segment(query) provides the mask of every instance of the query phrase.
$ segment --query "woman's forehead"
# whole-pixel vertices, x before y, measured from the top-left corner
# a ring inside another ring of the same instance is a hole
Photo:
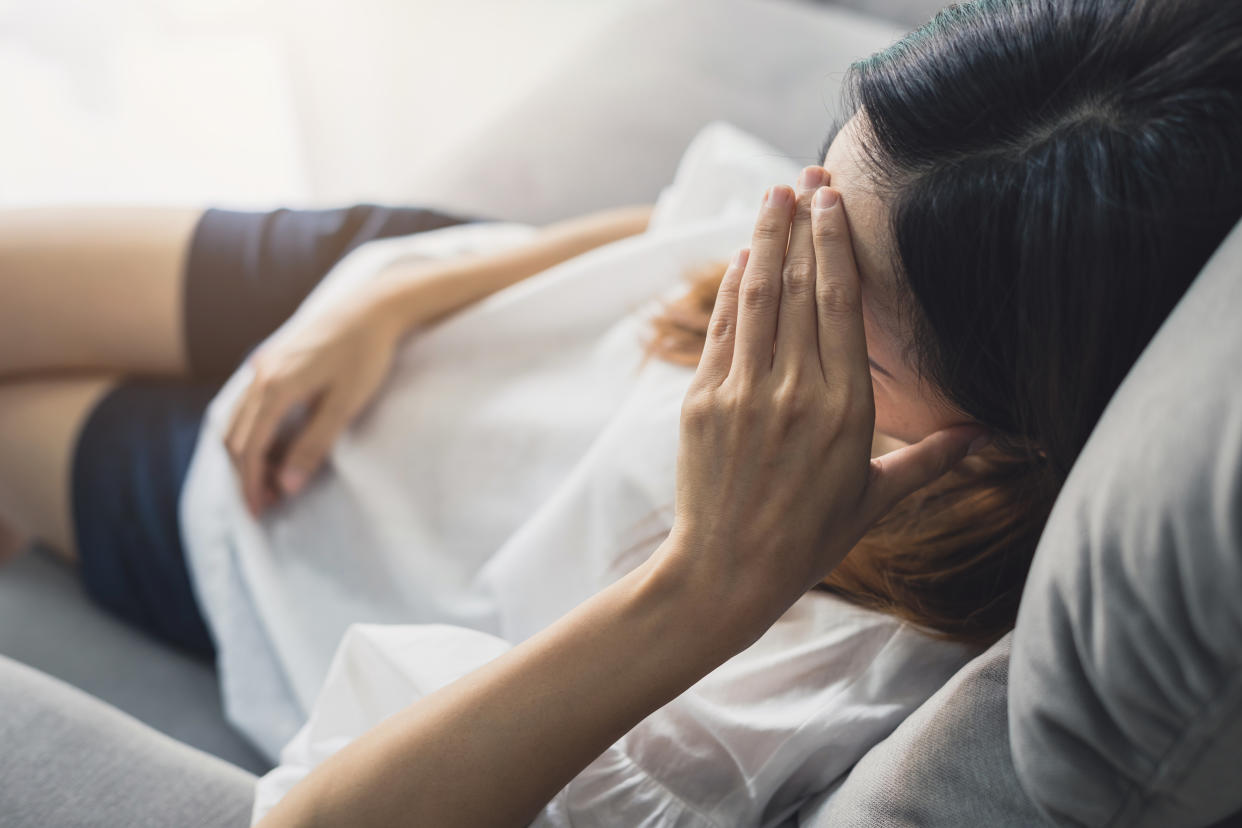
[[[840,193],[846,212],[854,254],[864,295],[869,305],[881,312],[881,322],[895,323],[896,273],[893,265],[894,249],[889,228],[889,213],[886,205],[878,196],[867,166],[862,144],[859,139],[861,116],[856,115],[841,127],[832,141],[822,162],[831,177],[831,186]]]

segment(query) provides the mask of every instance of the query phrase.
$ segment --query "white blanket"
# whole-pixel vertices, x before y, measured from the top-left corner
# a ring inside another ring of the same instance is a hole
[[[320,760],[412,700],[445,684],[541,629],[649,556],[671,523],[680,405],[693,370],[654,360],[639,369],[642,333],[658,299],[679,293],[687,267],[726,257],[748,242],[764,187],[794,180],[798,170],[770,147],[726,124],[706,126],[687,149],[673,184],[660,195],[648,232],[589,252],[505,289],[406,340],[379,400],[337,441],[325,469],[302,494],[255,522],[246,512],[222,444],[225,424],[251,373],[242,367],[211,405],[182,496],[182,524],[195,587],[216,641],[227,717],[279,764],[258,786],[255,821]],[[763,638],[636,727],[563,790],[544,812],[539,825],[777,825],[805,798],[829,785],[969,658],[968,649],[934,640],[889,617],[861,610],[821,593],[808,593]],[[283,335],[399,257],[445,257],[519,244],[536,231],[530,226],[501,223],[461,226],[364,245],[341,262],[275,336]]]

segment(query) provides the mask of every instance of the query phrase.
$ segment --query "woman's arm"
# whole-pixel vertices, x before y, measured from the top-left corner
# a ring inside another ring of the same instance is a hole
[[[404,332],[416,325],[429,323],[532,275],[595,248],[645,231],[653,208],[648,205],[612,209],[554,223],[541,228],[532,240],[515,248],[496,253],[466,255],[446,262],[397,264],[373,282],[363,300],[369,307],[376,323]]]
[[[254,379],[236,406],[224,440],[240,479],[243,497],[255,516],[284,496],[297,494],[319,467],[339,433],[370,402],[386,375],[399,340],[416,325],[432,322],[520,280],[597,247],[646,230],[651,206],[618,208],[558,222],[540,229],[529,241],[499,253],[465,255],[448,260],[399,263],[369,282],[367,287],[283,338],[261,347],[253,357]],[[271,455],[278,430],[291,411],[302,404],[310,410],[310,418],[290,435],[288,448],[276,458]]]
[[[845,556],[867,529],[901,498],[953,467],[981,431],[978,427],[948,429],[876,460],[869,459],[874,413],[856,269],[840,200],[816,212],[813,253],[808,190],[791,226],[793,192],[776,187],[756,226],[751,256],[737,255],[724,276],[708,331],[708,341],[682,408],[674,525],[669,537],[647,561],[549,627],[470,674],[416,701],[331,757],[293,788],[262,822],[263,828],[303,826],[526,826],[561,788],[623,734],[757,638]],[[783,290],[782,264],[794,271]]]
[[[410,705],[327,759],[287,794],[259,825],[263,828],[321,826],[526,826],[556,793],[596,757],[650,713],[670,701],[744,646],[728,622],[728,610],[657,564],[657,555],[573,610],[556,623],[473,672]]]

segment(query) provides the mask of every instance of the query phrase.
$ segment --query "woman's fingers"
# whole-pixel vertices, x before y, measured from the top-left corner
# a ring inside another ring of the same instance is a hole
[[[242,472],[249,437],[252,431],[254,419],[257,413],[258,401],[251,385],[236,407],[226,434],[225,445],[238,476],[244,501],[252,513],[257,515],[261,507],[261,500],[247,489],[245,478]]]
[[[737,318],[739,284],[749,256],[749,248],[742,248],[732,258],[721,281],[708,326],[704,348],[696,371],[695,382],[706,387],[718,387],[728,375],[734,355]]]
[[[297,433],[280,463],[280,470],[276,480],[284,494],[291,496],[301,491],[309,479],[319,468],[330,451],[337,437],[349,423],[353,413],[344,394],[330,392],[317,403],[309,421]]]
[[[827,170],[819,166],[809,166],[803,170],[798,180],[796,189],[797,201],[782,273],[781,299],[776,335],[774,369],[777,373],[790,374],[801,365],[818,364],[817,317],[815,307],[816,261],[811,229],[811,200],[817,189],[828,182]]]
[[[794,200],[793,189],[786,185],[778,185],[770,189],[761,208],[753,234],[750,255],[740,283],[736,343],[732,373],[748,381],[758,380],[770,373],[780,297],[782,273]]]
[[[256,515],[272,501],[268,476],[269,470],[268,455],[284,412],[293,402],[276,398],[262,405],[257,413],[245,447],[240,468],[244,489]]]
[[[275,499],[268,481],[268,456],[279,426],[287,412],[297,401],[291,390],[275,380],[257,378],[246,391],[226,444],[240,479],[243,496],[250,511],[256,516]]]
[[[845,214],[839,194],[829,186],[818,188],[812,200],[812,228],[817,269],[815,293],[818,322],[819,356],[824,379],[831,387],[850,382],[858,392],[870,392],[870,379],[861,304],[861,290]]]

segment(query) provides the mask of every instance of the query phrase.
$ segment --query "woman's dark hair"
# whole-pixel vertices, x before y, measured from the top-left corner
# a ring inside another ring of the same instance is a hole
[[[822,586],[857,603],[899,615],[952,638],[986,644],[1011,628],[1031,558],[1055,496],[1111,396],[1152,336],[1242,213],[1242,3],[1225,0],[980,0],[951,7],[893,46],[852,66],[846,80],[845,113],[858,113],[869,169],[890,212],[896,272],[906,289],[900,309],[914,345],[910,360],[948,402],[994,430],[994,444],[937,483],[909,497],[871,531]],[[723,268],[695,276],[690,290],[655,319],[648,352],[674,362],[696,363]]]

